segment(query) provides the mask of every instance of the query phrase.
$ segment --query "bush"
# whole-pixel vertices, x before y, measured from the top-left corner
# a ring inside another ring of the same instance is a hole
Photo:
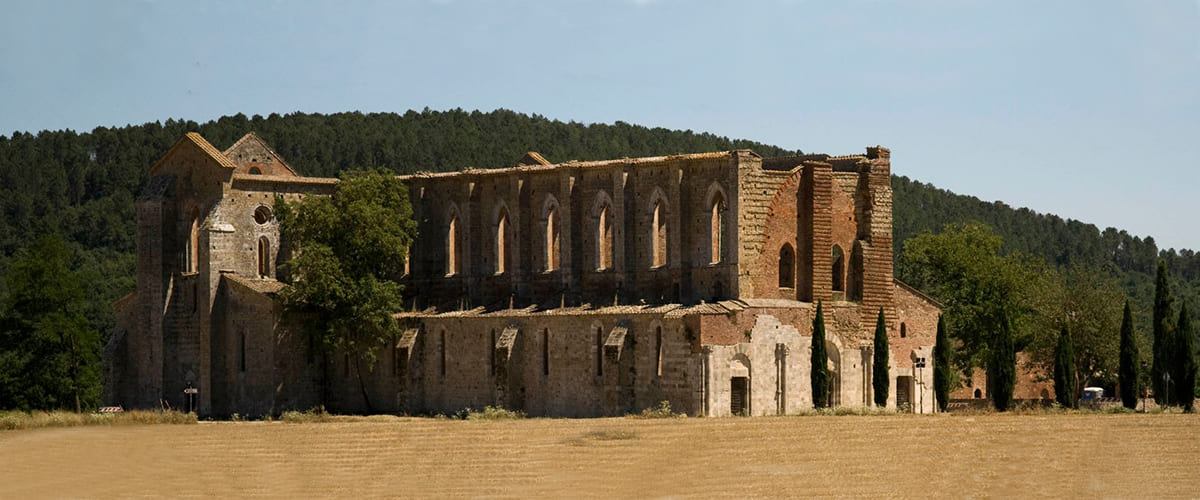
[[[671,406],[669,401],[663,400],[657,406],[644,409],[641,413],[632,415],[630,415],[636,418],[671,418],[684,417],[685,415],[681,413],[679,414],[673,413]]]
[[[508,410],[500,407],[486,406],[480,411],[469,409],[465,410],[464,420],[512,420],[525,418],[526,416],[523,412],[519,411]]]
[[[326,422],[332,420],[332,416],[325,412],[324,406],[318,406],[305,411],[286,411],[281,414],[279,420],[288,423],[303,423]]]

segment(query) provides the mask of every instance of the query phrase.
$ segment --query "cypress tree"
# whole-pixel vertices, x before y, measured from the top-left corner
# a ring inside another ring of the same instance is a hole
[[[1008,410],[1012,404],[1015,381],[1015,348],[1007,313],[1001,310],[997,324],[997,329],[990,347],[990,354],[988,365],[987,381],[993,406],[997,411],[1003,412]]]
[[[1151,377],[1151,385],[1154,389],[1154,399],[1157,404],[1164,405],[1168,402],[1170,389],[1166,387],[1167,383],[1164,377],[1172,375],[1171,365],[1174,360],[1171,350],[1174,344],[1171,338],[1170,312],[1171,300],[1167,279],[1167,273],[1165,261],[1159,260],[1156,274],[1152,324],[1153,340],[1153,363]]]
[[[829,392],[830,378],[827,365],[828,359],[825,343],[825,336],[822,307],[822,302],[818,301],[817,310],[813,322],[813,327],[811,357],[811,365],[810,376],[814,408],[824,408],[829,406]]]
[[[1055,349],[1054,384],[1056,401],[1065,408],[1075,408],[1076,401],[1075,392],[1075,381],[1074,348],[1072,339],[1066,326],[1064,326]]]
[[[1131,312],[1128,299],[1125,304],[1120,334],[1119,383],[1121,397],[1123,406],[1130,409],[1136,409],[1139,389],[1140,365],[1140,353],[1134,338]]]
[[[885,322],[884,310],[880,308],[875,329],[874,344],[873,385],[875,405],[881,407],[886,407],[888,398],[889,386],[889,348]]]
[[[1176,389],[1177,399],[1183,406],[1185,412],[1192,413],[1196,381],[1195,340],[1185,302],[1181,307],[1180,315],[1177,324],[1174,335],[1176,342],[1175,352],[1176,358],[1174,365],[1176,372],[1171,378],[1176,381]]]
[[[951,356],[952,351],[949,339],[945,327],[944,319],[940,314],[938,319],[935,343],[933,355],[934,359],[934,387],[936,400],[940,411],[946,411],[949,400],[949,394],[953,379],[954,372],[951,366],[952,361]]]

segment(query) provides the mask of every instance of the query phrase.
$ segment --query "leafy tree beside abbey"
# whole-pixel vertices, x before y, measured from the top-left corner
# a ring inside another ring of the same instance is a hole
[[[93,408],[100,402],[101,386],[99,361],[100,347],[99,336],[84,314],[87,303],[82,277],[74,270],[76,259],[74,253],[60,235],[41,235],[13,261],[4,278],[5,292],[0,303],[0,409],[40,410]]]
[[[940,233],[926,232],[907,241],[897,267],[901,277],[945,303],[944,318],[954,333],[955,374],[968,374],[975,367],[987,367],[989,387],[993,385],[993,370],[1004,377],[1009,377],[1009,341],[1014,352],[1025,352],[1033,366],[1042,367],[1042,373],[1055,375],[1057,397],[1064,406],[1074,406],[1074,399],[1086,385],[1117,386],[1120,362],[1119,313],[1123,298],[1120,284],[1106,273],[1075,264],[1056,269],[1035,256],[1014,252],[1005,253],[1002,238],[983,224],[950,224]],[[1129,335],[1135,352],[1139,340]],[[948,384],[958,384],[957,375]]]
[[[401,286],[396,281],[403,273],[407,250],[417,236],[406,186],[396,176],[380,171],[349,171],[344,173],[332,197],[311,196],[292,204],[277,197],[275,210],[283,232],[298,249],[286,265],[291,278],[290,286],[280,293],[284,306],[292,311],[311,314],[315,320],[306,322],[306,330],[319,354],[338,352],[352,353],[353,366],[368,407],[370,402],[362,371],[373,369],[379,349],[390,340],[394,342],[400,334],[399,327],[392,314],[402,309]]]

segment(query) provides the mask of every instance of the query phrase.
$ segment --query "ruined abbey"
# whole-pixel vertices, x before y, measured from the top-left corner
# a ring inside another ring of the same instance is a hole
[[[884,310],[890,339],[890,406],[933,412],[932,351],[939,304],[893,278],[890,150],[875,146],[858,155],[763,158],[748,150],[555,164],[533,152],[508,167],[404,176],[420,231],[402,279],[409,301],[396,315],[404,331],[369,370],[352,370],[347,356],[319,357],[310,353],[300,319],[283,314],[274,296],[287,286],[279,269],[291,250],[271,211],[277,194],[289,200],[332,193],[337,180],[300,176],[255,134],[249,134],[223,152],[192,132],[175,143],[150,170],[150,179],[137,200],[137,289],[117,302],[118,329],[106,349],[109,402],[127,407],[193,406],[201,415],[263,415],[324,404],[341,412],[450,413],[469,407],[500,406],[534,415],[579,417],[627,414],[668,401],[675,411],[700,416],[792,414],[813,406],[810,384],[811,329],[818,302],[824,313],[834,406],[872,405],[872,335],[878,311]]]

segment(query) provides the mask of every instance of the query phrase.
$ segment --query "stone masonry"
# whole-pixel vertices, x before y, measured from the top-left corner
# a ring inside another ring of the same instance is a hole
[[[402,283],[406,288],[406,309],[395,313],[404,333],[385,348],[371,371],[352,369],[347,356],[314,357],[301,328],[305,319],[284,315],[274,296],[287,286],[277,264],[292,251],[271,212],[276,195],[290,200],[332,193],[337,180],[302,177],[253,133],[222,152],[193,132],[180,139],[150,170],[150,180],[138,199],[138,289],[117,302],[118,329],[106,351],[111,402],[129,407],[185,406],[184,388],[196,387],[199,414],[265,415],[322,404],[343,412],[444,413],[493,405],[545,416],[590,417],[637,412],[666,400],[676,412],[707,416],[790,414],[813,407],[809,380],[812,322],[818,300],[823,306],[835,406],[871,405],[872,335],[877,311],[884,310],[891,342],[889,406],[933,412],[932,371],[913,368],[919,358],[930,360],[939,304],[892,277],[890,151],[879,146],[851,156],[811,155],[764,159],[749,150],[556,164],[532,152],[512,167],[405,176],[419,230]]]

